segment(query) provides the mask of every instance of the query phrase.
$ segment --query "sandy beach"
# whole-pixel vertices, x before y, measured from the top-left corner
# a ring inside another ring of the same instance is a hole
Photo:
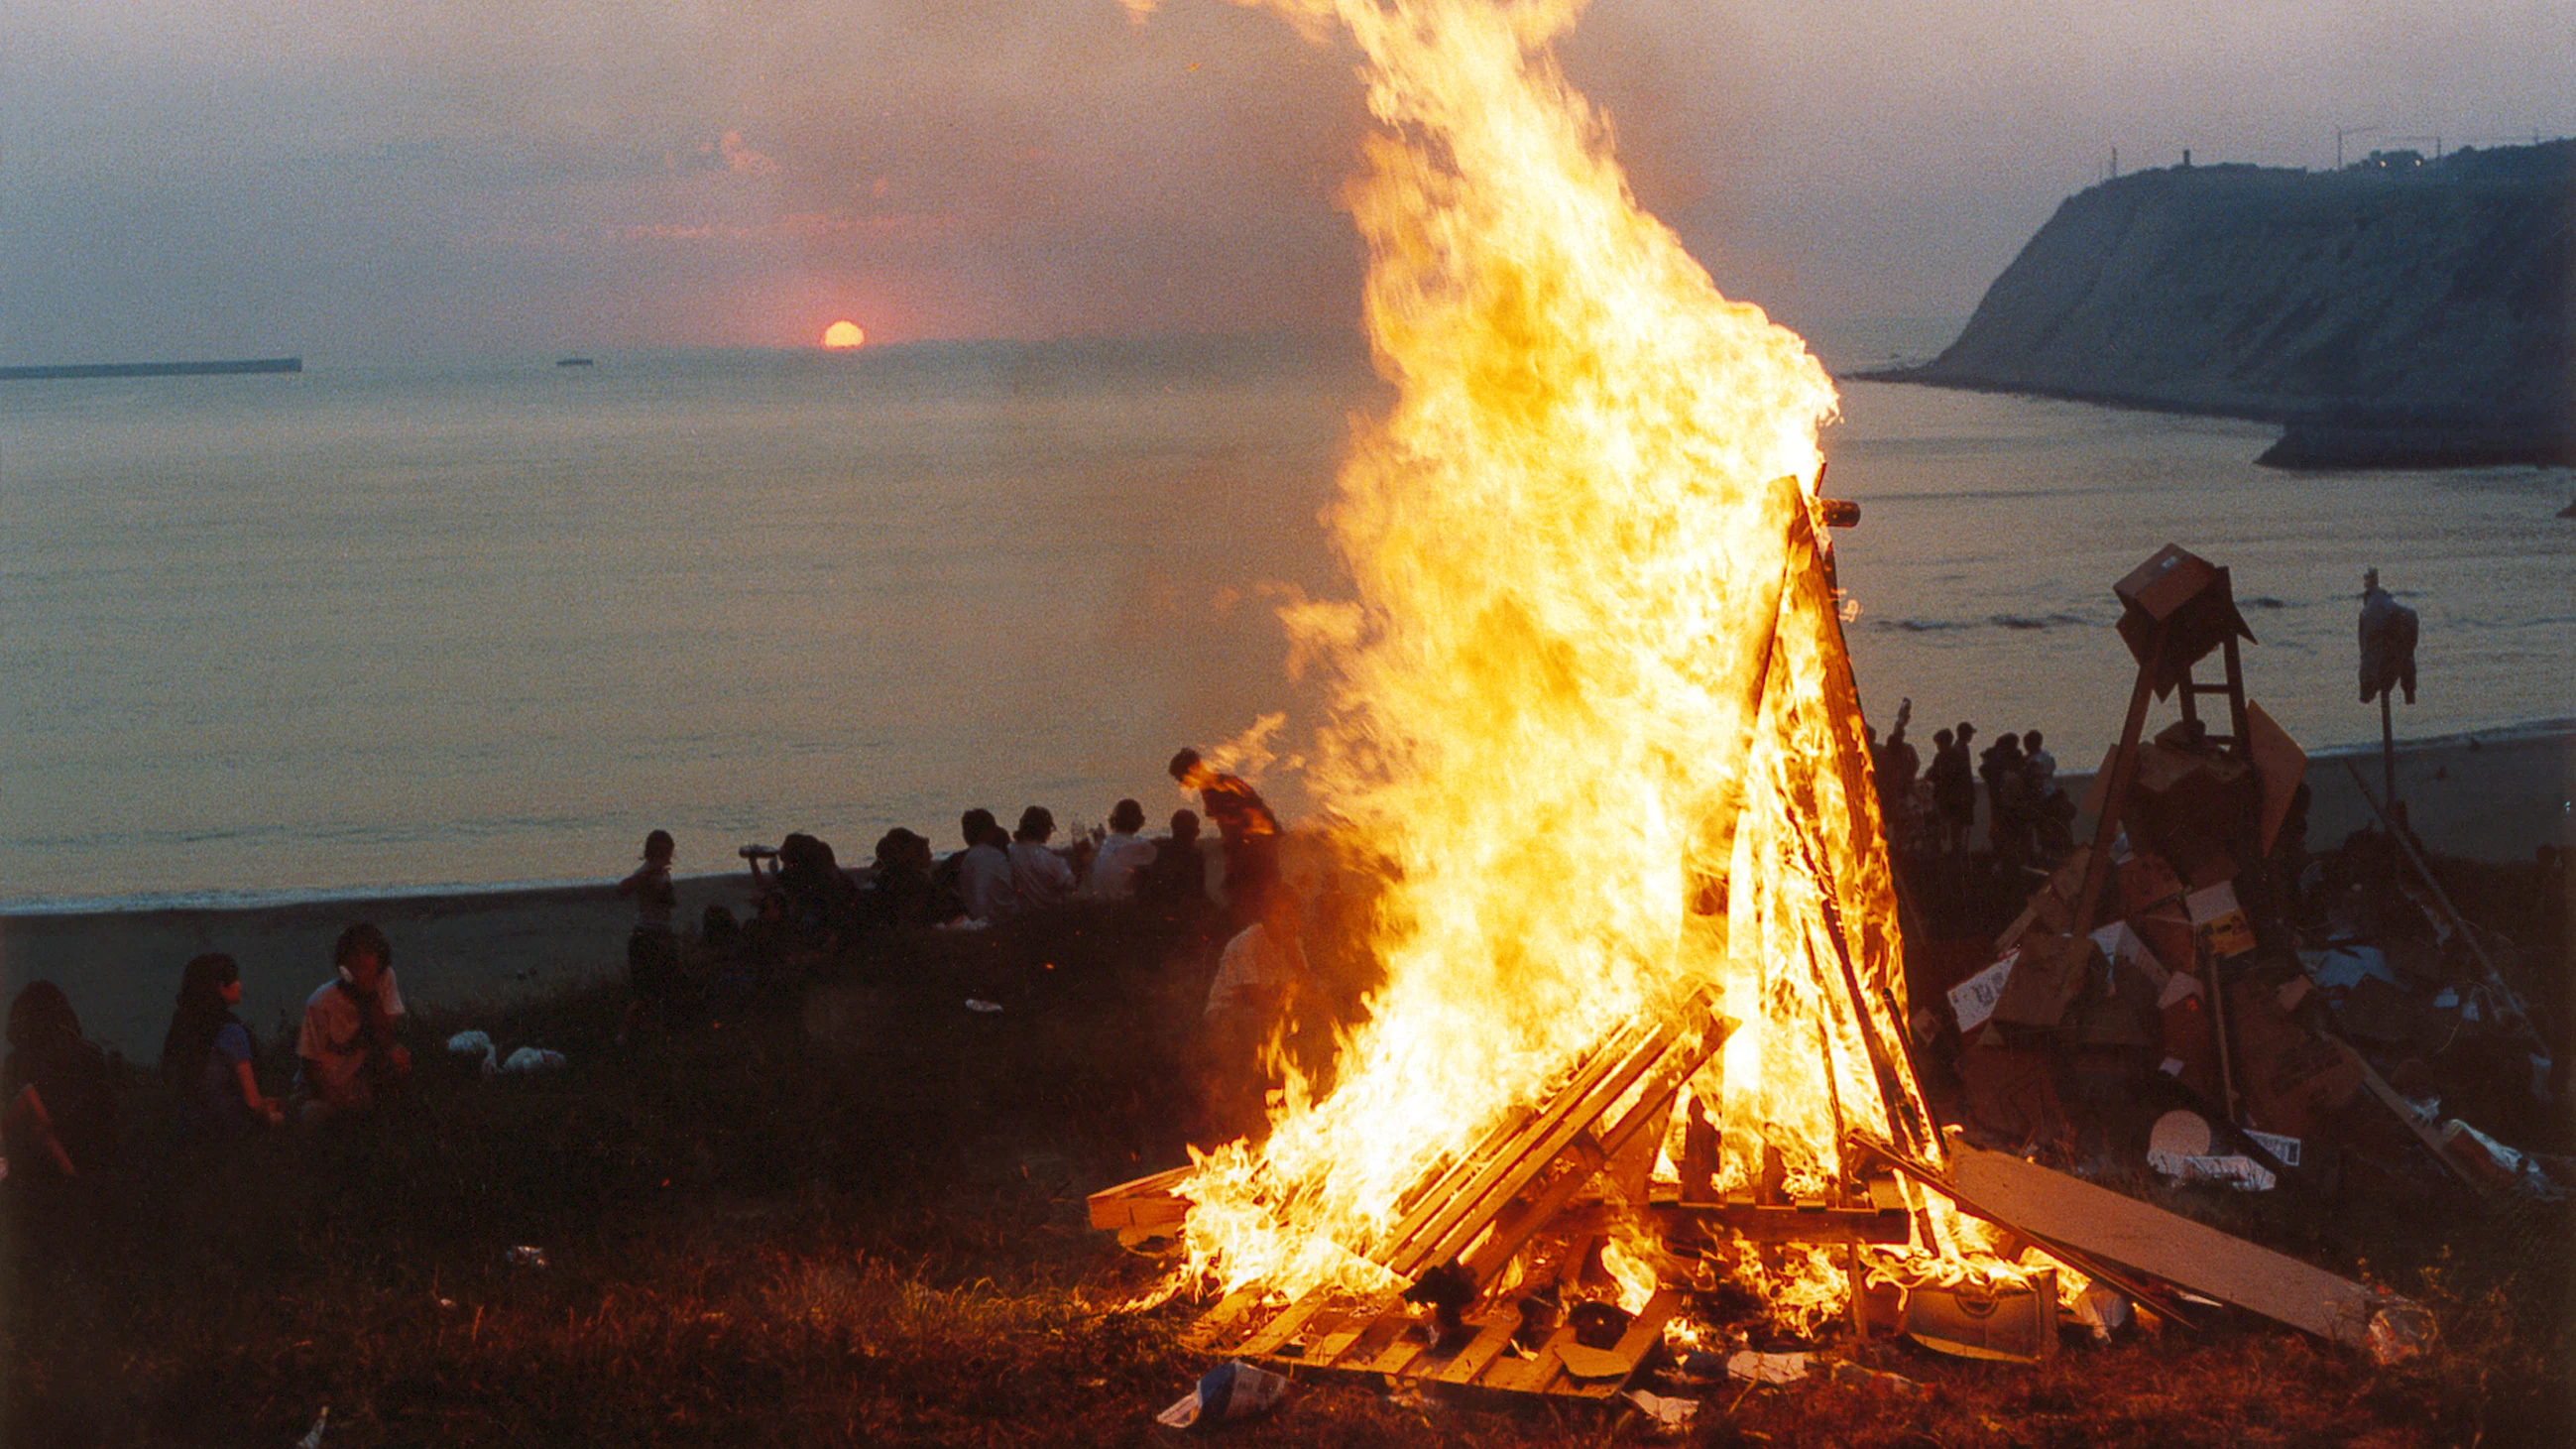
[[[634,908],[605,883],[537,889],[366,897],[224,909],[174,909],[0,916],[0,980],[12,995],[27,980],[52,979],[66,986],[91,1037],[139,1059],[157,1052],[182,964],[196,953],[222,949],[240,960],[246,990],[241,1015],[264,1038],[291,1031],[304,998],[329,976],[330,948],[338,932],[356,920],[374,920],[393,940],[399,977],[409,1000],[443,1006],[506,1001],[621,972]],[[2438,853],[2490,861],[2526,860],[2542,842],[2576,849],[2576,720],[2558,720],[2399,744],[2399,789],[2420,835]],[[2315,793],[2308,834],[2312,848],[2327,848],[2368,823],[2371,814],[2344,763],[2354,761],[2377,792],[2380,767],[2376,748],[2344,747],[2315,751],[2307,775]],[[743,872],[680,879],[679,920],[692,924],[710,903],[747,915],[752,891]],[[2067,772],[2070,787],[2079,794],[2090,772]]]
[[[397,976],[408,1002],[444,1005],[514,1000],[624,970],[625,940],[634,922],[635,906],[604,884],[543,889],[351,898],[242,908],[52,913],[0,917],[0,979],[11,996],[27,981],[50,978],[66,987],[89,1037],[139,1060],[158,1054],[183,965],[196,954],[224,950],[240,962],[244,997],[238,1013],[264,1043],[292,1032],[306,996],[331,977],[332,945],[348,924],[369,919],[384,929],[393,944]],[[747,915],[752,891],[745,873],[678,878],[679,920],[692,924],[710,903]]]

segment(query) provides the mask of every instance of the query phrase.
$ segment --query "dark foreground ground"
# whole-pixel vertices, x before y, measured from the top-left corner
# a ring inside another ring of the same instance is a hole
[[[1173,1342],[1191,1307],[1119,1313],[1159,1271],[1086,1226],[1086,1192],[1179,1161],[1188,1106],[1184,1040],[1212,959],[1206,940],[1165,920],[1077,913],[996,939],[884,936],[741,1011],[616,1050],[622,997],[605,986],[506,1014],[450,1011],[421,1022],[424,1041],[467,1026],[565,1051],[572,1066],[550,1078],[485,1080],[426,1052],[419,1097],[379,1132],[272,1136],[218,1156],[175,1154],[158,1133],[160,1102],[137,1076],[126,1167],[77,1203],[10,1206],[5,1342],[7,1445],[294,1444],[329,1405],[325,1444],[1095,1444],[1177,1440],[1151,1420],[1208,1366]],[[2046,1367],[1970,1362],[1879,1344],[1868,1360],[1920,1383],[1919,1392],[1829,1384],[1702,1390],[1698,1423],[1677,1442],[1926,1446],[2568,1444],[2575,1369],[2564,1216],[2485,1215],[2438,1191],[2380,1197],[2352,1187],[2328,1210],[2131,1184],[2161,1201],[2422,1299],[2440,1316],[2442,1350],[2396,1369],[2249,1319],[2205,1337],[2078,1343]],[[1399,1401],[1360,1387],[1301,1384],[1275,1416],[1223,1431],[1241,1444],[1674,1442],[1626,1411],[1507,1413]],[[521,1245],[543,1249],[544,1267],[513,1264]]]

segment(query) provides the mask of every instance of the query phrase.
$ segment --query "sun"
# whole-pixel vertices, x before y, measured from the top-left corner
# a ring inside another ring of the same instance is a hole
[[[858,324],[845,318],[831,323],[822,334],[821,347],[836,350],[857,348],[865,342],[866,334]]]

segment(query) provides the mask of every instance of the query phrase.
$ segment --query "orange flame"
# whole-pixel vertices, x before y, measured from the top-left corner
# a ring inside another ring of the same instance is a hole
[[[1793,1191],[1837,1178],[1843,1131],[1897,1141],[1885,1062],[1904,1015],[1892,890],[1866,775],[1836,766],[1859,755],[1860,718],[1823,636],[1781,628],[1783,586],[1824,588],[1808,514],[1836,392],[1799,337],[1719,292],[1671,231],[1636,207],[1595,112],[1566,85],[1547,49],[1581,8],[1572,0],[1269,0],[1316,35],[1336,25],[1356,42],[1377,131],[1347,200],[1370,251],[1365,310],[1378,368],[1397,390],[1390,412],[1358,427],[1330,520],[1356,599],[1289,610],[1293,633],[1337,673],[1333,713],[1307,766],[1312,796],[1397,864],[1374,938],[1387,978],[1320,1097],[1294,1081],[1260,1149],[1239,1142],[1201,1159],[1189,1187],[1188,1268],[1233,1287],[1385,1289],[1390,1276],[1363,1255],[1392,1228],[1398,1194],[1538,1090],[1610,1026],[1705,984],[1741,1026],[1693,1088],[1721,1106],[1725,1182],[1758,1174],[1766,1142],[1783,1153]],[[1745,1254],[1739,1271],[1784,1308],[1827,1312],[1845,1290],[1819,1254]],[[1605,1256],[1631,1299],[1652,1287],[1644,1255],[1615,1245]],[[1914,1090],[1896,1046],[1897,1096]],[[1805,614],[1832,628],[1829,598]]]

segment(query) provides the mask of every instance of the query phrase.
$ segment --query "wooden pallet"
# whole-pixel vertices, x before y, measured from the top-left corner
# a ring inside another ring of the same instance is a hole
[[[1522,1319],[1508,1308],[1469,1317],[1470,1337],[1450,1353],[1434,1353],[1427,1326],[1395,1294],[1368,1300],[1326,1290],[1291,1303],[1262,1305],[1228,1299],[1202,1318],[1183,1340],[1191,1347],[1219,1357],[1246,1359],[1291,1376],[1331,1376],[1475,1392],[1549,1395],[1572,1400],[1606,1400],[1623,1388],[1656,1344],[1683,1299],[1678,1290],[1660,1290],[1607,1349],[1581,1346],[1571,1325],[1555,1327],[1536,1343],[1515,1342]]]

